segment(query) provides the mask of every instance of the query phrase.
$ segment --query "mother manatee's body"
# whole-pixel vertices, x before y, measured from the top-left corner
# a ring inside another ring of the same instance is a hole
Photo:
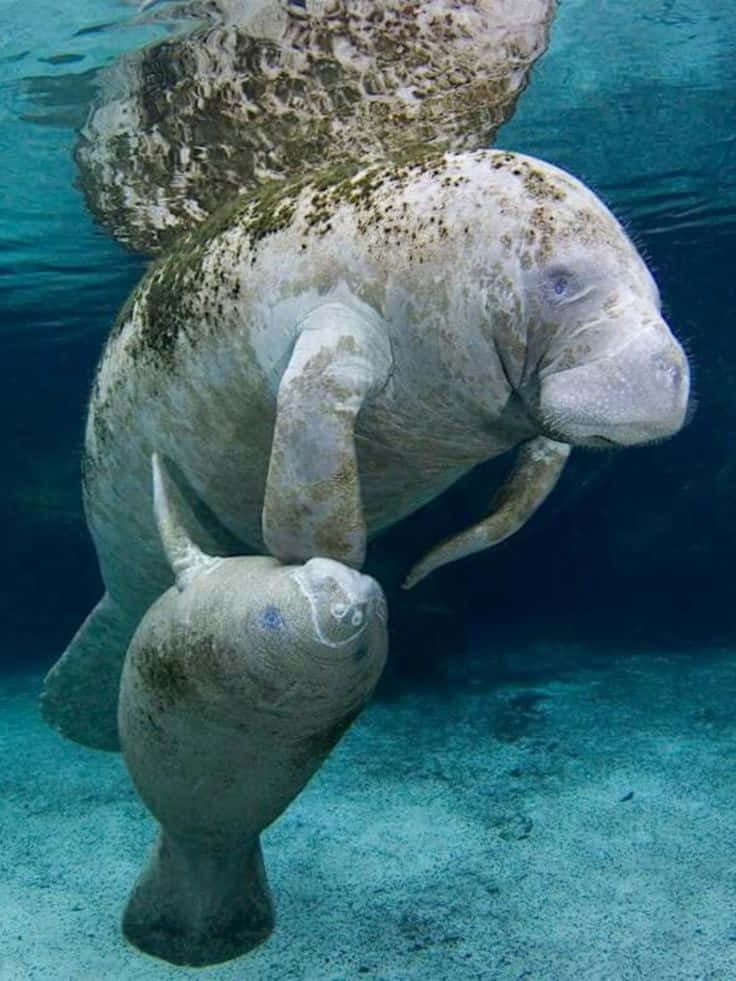
[[[125,645],[146,607],[172,581],[154,527],[149,480],[151,450],[167,457],[198,518],[203,545],[225,552],[264,548],[286,562],[322,555],[360,566],[367,537],[431,499],[474,465],[535,437],[548,437],[555,474],[568,444],[627,445],[670,434],[682,425],[688,394],[687,361],[660,315],[656,285],[619,225],[594,196],[570,176],[542,162],[498,151],[480,151],[370,169],[352,178],[307,183],[230,209],[187,237],[150,271],[126,308],[104,354],[93,392],[87,428],[84,480],[88,518],[108,592],[47,680],[45,716],[69,736],[94,745],[115,746],[114,702]],[[553,481],[533,473],[546,468],[544,438],[528,470],[540,501]],[[480,543],[466,540],[428,568],[499,538],[481,527]]]

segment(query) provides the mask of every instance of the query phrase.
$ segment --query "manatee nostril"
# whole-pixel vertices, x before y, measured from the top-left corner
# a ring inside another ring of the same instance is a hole
[[[333,617],[340,620],[344,619],[349,609],[348,605],[344,603],[339,602],[331,605],[330,610]]]
[[[364,624],[365,618],[365,603],[358,604],[350,603],[336,602],[331,605],[330,612],[333,619],[343,622],[349,622],[352,627],[359,628]]]

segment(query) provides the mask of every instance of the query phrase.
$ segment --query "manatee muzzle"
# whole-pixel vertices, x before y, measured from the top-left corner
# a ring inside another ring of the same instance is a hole
[[[630,446],[664,439],[679,431],[687,418],[689,395],[689,368],[685,353],[661,321],[663,329],[644,330],[616,351],[572,367],[553,371],[542,378],[539,396],[539,411],[542,422],[550,437],[577,445],[603,446],[607,445]]]
[[[316,634],[322,643],[330,647],[340,647],[358,641],[366,629],[376,622],[385,623],[387,619],[387,609],[385,599],[379,585],[371,578],[330,559],[318,557],[310,560],[292,574],[308,601]]]

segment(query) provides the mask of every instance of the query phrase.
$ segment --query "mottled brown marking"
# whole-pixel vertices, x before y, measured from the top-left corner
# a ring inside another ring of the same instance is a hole
[[[222,13],[216,0],[200,12],[210,20],[191,34],[162,41],[129,58],[106,99],[116,99],[123,78],[122,114],[91,114],[76,152],[89,208],[124,242],[143,252],[159,252],[181,233],[240,192],[249,195],[272,177],[284,181],[331,163],[395,159],[424,150],[465,150],[490,145],[499,126],[511,116],[529,67],[544,50],[555,5],[553,0],[533,24],[522,12],[497,15],[481,10],[475,0],[446,0],[447,16],[431,13],[410,0],[384,0],[377,18],[374,0],[337,0],[322,17],[289,4],[282,26],[267,38],[244,25],[222,24]]]

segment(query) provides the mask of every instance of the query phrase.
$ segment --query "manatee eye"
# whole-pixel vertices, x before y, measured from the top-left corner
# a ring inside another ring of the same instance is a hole
[[[554,307],[563,304],[571,303],[583,298],[590,292],[592,286],[583,284],[578,274],[564,267],[553,267],[545,272],[542,284],[542,289],[546,302]]]
[[[261,610],[260,619],[261,626],[269,630],[278,630],[284,627],[284,621],[280,611],[276,606],[270,605]]]
[[[563,268],[553,268],[547,272],[545,286],[545,291],[552,302],[558,301],[568,296],[572,290],[573,286],[573,274]]]
[[[554,262],[532,274],[530,284],[537,300],[547,315],[558,319],[568,311],[582,309],[582,305],[594,301],[601,296],[601,284],[607,285],[612,276],[607,270],[598,268],[593,262],[586,258],[573,257],[572,261],[560,261]]]

